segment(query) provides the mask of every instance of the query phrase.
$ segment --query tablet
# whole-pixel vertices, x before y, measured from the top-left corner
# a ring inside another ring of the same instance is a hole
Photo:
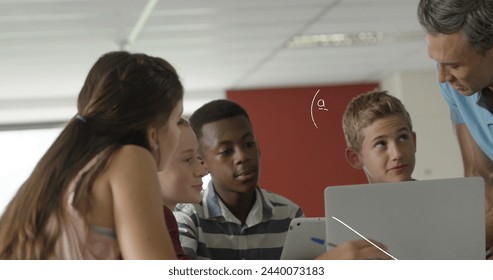
[[[291,221],[281,256],[281,260],[305,260],[314,259],[326,251],[324,243],[326,237],[325,230],[325,217],[304,217],[302,218],[295,218]]]

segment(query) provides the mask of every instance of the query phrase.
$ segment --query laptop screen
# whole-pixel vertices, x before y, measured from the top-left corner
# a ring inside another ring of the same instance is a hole
[[[397,259],[419,260],[476,259],[485,259],[485,234],[484,183],[481,177],[399,182],[395,183],[369,184],[342,186],[332,186],[325,189],[326,238],[328,243],[339,244],[345,241],[365,238],[383,243],[387,246],[388,253]]]

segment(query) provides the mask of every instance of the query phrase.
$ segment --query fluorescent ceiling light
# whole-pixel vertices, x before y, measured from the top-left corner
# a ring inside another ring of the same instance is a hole
[[[357,33],[337,33],[323,34],[305,35],[293,36],[290,41],[286,45],[287,48],[306,48],[329,47],[363,46],[374,45],[388,43],[414,41],[419,41],[424,39],[424,32],[395,33],[373,32],[361,32]]]

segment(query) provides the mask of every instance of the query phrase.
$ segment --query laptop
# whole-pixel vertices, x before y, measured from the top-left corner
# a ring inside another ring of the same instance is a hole
[[[305,217],[301,218],[292,218],[281,255],[281,260],[307,260],[314,259],[326,251],[325,240],[326,236],[325,231],[326,227],[325,222],[325,217]]]
[[[387,246],[387,253],[396,259],[403,260],[485,260],[485,228],[484,183],[481,177],[468,177],[436,180],[411,181],[394,183],[368,184],[344,186],[333,186],[325,188],[326,239],[327,243],[340,244],[346,241],[365,238],[383,243]]]

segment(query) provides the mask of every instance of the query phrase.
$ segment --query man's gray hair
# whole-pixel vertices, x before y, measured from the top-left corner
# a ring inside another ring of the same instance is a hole
[[[462,32],[469,45],[480,53],[484,53],[493,47],[493,0],[421,0],[419,4],[417,13],[419,21],[427,33],[431,35],[442,34],[450,34],[458,32]]]

